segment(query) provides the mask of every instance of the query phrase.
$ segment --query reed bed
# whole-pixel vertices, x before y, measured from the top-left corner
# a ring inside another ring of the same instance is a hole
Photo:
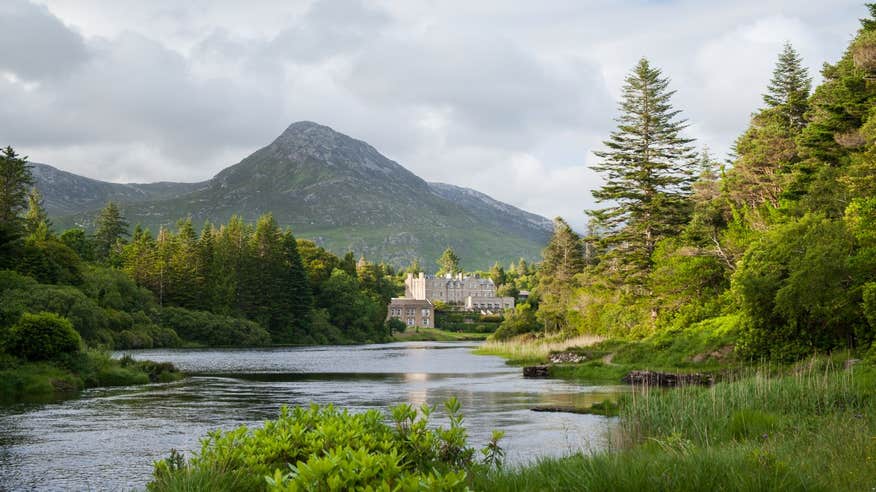
[[[815,358],[791,368],[763,365],[741,370],[712,387],[689,386],[676,388],[637,387],[621,400],[619,423],[611,434],[612,447],[608,452],[575,455],[558,459],[543,459],[531,464],[476,477],[474,488],[489,490],[679,490],[826,490],[876,490],[876,370],[870,365],[849,369],[826,358]]]
[[[495,340],[487,341],[474,352],[481,355],[495,355],[507,358],[514,363],[541,362],[546,360],[551,352],[563,351],[575,347],[583,347],[590,346],[603,341],[603,337],[592,335],[581,335],[569,338],[545,338],[517,339],[501,341]]]

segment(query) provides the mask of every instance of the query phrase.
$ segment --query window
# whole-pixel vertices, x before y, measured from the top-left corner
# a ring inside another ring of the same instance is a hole
[[[408,318],[407,321],[407,325],[410,326],[414,326],[415,322],[414,318]]]

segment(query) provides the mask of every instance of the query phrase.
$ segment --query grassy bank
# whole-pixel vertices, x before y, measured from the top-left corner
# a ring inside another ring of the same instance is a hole
[[[550,368],[551,376],[565,379],[616,382],[631,370],[640,369],[674,372],[721,373],[741,369],[743,365],[736,355],[734,345],[738,337],[738,318],[734,316],[724,316],[693,324],[688,328],[677,330],[668,330],[641,340],[606,339],[598,336],[582,335],[570,338],[522,336],[506,340],[489,340],[474,353],[484,355],[496,355],[506,358],[511,365],[531,365],[548,363],[551,353],[569,353],[580,357],[582,362],[554,364]]]
[[[874,403],[875,373],[871,366],[860,366],[848,371],[824,358],[789,368],[783,376],[771,376],[775,368],[760,368],[711,387],[685,387],[667,391],[642,389],[627,396],[621,402],[620,426],[612,438],[614,451],[591,456],[577,455],[560,459],[545,459],[527,466],[497,471],[474,477],[473,488],[484,490],[786,490],[869,490],[876,485],[876,407]]]
[[[436,328],[409,328],[405,332],[397,333],[393,333],[392,341],[481,341],[486,339],[489,333],[479,333],[457,332],[441,330]]]
[[[112,359],[107,352],[93,350],[67,355],[59,360],[48,362],[29,362],[7,355],[0,355],[0,402],[31,401],[39,401],[72,396],[84,388],[107,386],[123,386],[156,382],[168,382],[180,379],[182,375],[169,363],[156,363],[149,361],[136,361],[127,356],[120,359]]]
[[[550,353],[563,351],[573,348],[589,347],[602,341],[602,337],[586,335],[570,338],[535,338],[521,337],[507,341],[499,340],[489,340],[474,352],[479,355],[494,355],[506,358],[510,364],[523,365],[533,363],[545,363]]]

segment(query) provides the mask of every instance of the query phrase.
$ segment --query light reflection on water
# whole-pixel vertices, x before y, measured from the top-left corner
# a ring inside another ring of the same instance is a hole
[[[561,455],[580,450],[591,451],[603,448],[613,420],[598,416],[530,411],[533,406],[585,406],[616,396],[622,387],[588,386],[556,380],[523,380],[520,368],[510,367],[497,357],[471,355],[472,343],[410,342],[371,346],[223,350],[149,350],[132,352],[135,358],[172,362],[192,376],[175,383],[85,391],[80,398],[54,403],[0,407],[0,490],[40,489],[45,490],[121,489],[142,488],[150,477],[152,461],[165,457],[170,449],[197,450],[199,437],[215,427],[227,429],[241,424],[256,425],[277,415],[280,405],[334,404],[358,411],[403,403],[439,405],[435,421],[444,424],[441,402],[454,395],[460,400],[472,446],[482,446],[493,428],[506,431],[504,443],[510,461],[519,463],[541,455]]]

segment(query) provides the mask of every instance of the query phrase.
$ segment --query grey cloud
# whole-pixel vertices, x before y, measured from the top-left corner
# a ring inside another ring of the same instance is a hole
[[[384,39],[357,57],[344,83],[352,91],[376,105],[389,106],[402,105],[432,109],[450,119],[451,141],[458,144],[473,143],[511,145],[528,145],[539,135],[554,129],[584,126],[611,111],[612,103],[597,66],[578,60],[565,60],[560,64],[552,64],[525,50],[510,39],[445,32],[429,32],[419,40]]]
[[[346,53],[360,47],[365,43],[379,35],[380,31],[390,24],[391,18],[386,12],[370,6],[359,0],[317,0],[295,24],[279,32],[267,47],[269,54],[289,57],[298,62],[318,62],[328,57]]]
[[[69,29],[44,7],[34,5],[24,0],[6,0],[0,7],[0,44],[3,48],[0,58],[0,71],[5,70],[12,72],[21,79],[33,81],[60,76],[68,73],[87,60],[87,51],[82,37]]]
[[[425,178],[469,186],[548,216],[562,214],[579,227],[599,178],[585,168],[603,138],[614,128],[615,101],[623,77],[641,55],[646,55],[672,79],[676,104],[691,122],[691,134],[720,153],[743,130],[765,84],[774,59],[772,35],[791,36],[811,66],[837,59],[864,12],[858,1],[838,0],[831,6],[782,0],[711,3],[688,0],[653,3],[561,0],[548,4],[499,0],[312,1],[238,1],[35,0],[49,5],[49,10],[16,0],[0,1],[0,45],[17,47],[13,56],[0,58],[0,145],[12,144],[33,158],[97,178],[147,180],[202,180],[272,140],[293,120],[316,120],[375,145],[379,150]],[[789,22],[774,22],[792,12]]]

